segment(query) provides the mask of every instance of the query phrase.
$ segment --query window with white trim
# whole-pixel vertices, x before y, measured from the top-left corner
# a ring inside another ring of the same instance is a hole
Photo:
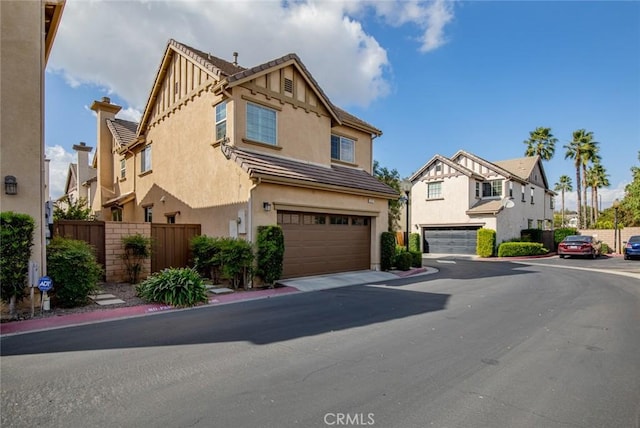
[[[126,177],[126,161],[124,158],[120,160],[120,177],[121,179],[125,179]]]
[[[441,189],[442,182],[435,182],[431,183],[427,183],[427,199],[438,199],[442,198],[442,187]]]
[[[513,182],[510,181],[509,184],[509,197],[512,198],[513,196]]]
[[[525,187],[526,186],[522,185],[521,190],[521,201],[524,202],[525,202]]]
[[[144,207],[144,221],[147,222],[151,223],[152,221],[152,217],[153,205]]]
[[[331,135],[331,158],[333,159],[351,163],[354,163],[355,159],[354,157],[355,141],[351,139],[344,137],[335,135]]]
[[[478,200],[480,198],[481,194],[481,183],[479,182],[475,182],[475,196]]]
[[[152,166],[151,165],[151,145],[146,145],[142,150],[140,154],[141,162],[141,173],[143,173],[151,170]]]
[[[530,192],[530,203],[533,204],[534,204],[534,189],[535,188],[531,187]]]
[[[246,135],[247,139],[254,141],[272,145],[277,145],[277,134],[276,111],[253,103],[247,103],[247,116]]]
[[[492,181],[482,182],[482,198],[497,197],[502,197],[502,192],[503,180],[490,180]]]
[[[227,102],[223,101],[215,106],[215,123],[216,141],[222,140],[226,135],[226,131],[227,109],[226,111]]]

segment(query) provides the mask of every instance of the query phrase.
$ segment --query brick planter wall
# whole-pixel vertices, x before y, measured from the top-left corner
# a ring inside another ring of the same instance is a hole
[[[139,234],[151,238],[151,223],[105,222],[105,280],[108,282],[129,282],[129,276],[123,259],[124,249],[122,242],[122,237],[132,235]],[[140,280],[144,279],[150,274],[151,268],[151,260],[150,258],[143,261],[143,268],[140,274]]]

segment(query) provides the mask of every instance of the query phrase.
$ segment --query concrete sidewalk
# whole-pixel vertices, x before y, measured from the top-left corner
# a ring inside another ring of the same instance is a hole
[[[207,303],[193,308],[179,309],[168,305],[150,304],[137,306],[98,310],[60,316],[54,316],[2,323],[0,325],[0,336],[54,329],[106,321],[145,316],[168,311],[183,310],[189,310],[217,305],[234,303],[244,301],[268,298],[299,292],[308,292],[347,286],[365,284],[396,279],[408,276],[430,274],[438,271],[433,268],[415,268],[408,271],[381,272],[375,271],[362,271],[297,278],[279,281],[277,288],[244,291],[221,295],[212,295]]]

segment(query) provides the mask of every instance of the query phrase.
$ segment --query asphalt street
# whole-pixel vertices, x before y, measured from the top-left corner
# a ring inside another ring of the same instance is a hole
[[[639,427],[640,423],[640,287],[638,279],[596,272],[504,262],[479,262],[459,260],[428,261],[440,270],[439,274],[326,290],[48,331],[1,337],[1,426],[97,427],[298,427],[357,426],[402,427]]]

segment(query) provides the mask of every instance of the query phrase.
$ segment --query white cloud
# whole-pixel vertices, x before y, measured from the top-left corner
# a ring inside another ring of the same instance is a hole
[[[63,73],[69,85],[89,84],[102,86],[117,94],[130,105],[129,114],[143,109],[168,39],[172,38],[225,59],[231,59],[234,51],[239,52],[239,64],[253,66],[292,52],[296,52],[334,103],[344,106],[353,105],[365,106],[390,91],[389,76],[390,66],[386,51],[375,38],[365,31],[361,19],[371,10],[387,24],[399,26],[410,23],[421,29],[417,49],[425,53],[444,44],[444,26],[453,19],[453,3],[443,0],[427,1],[318,1],[314,0],[292,1],[115,1],[93,0],[89,1],[68,1],[49,63],[50,69]]]
[[[45,146],[45,152],[46,158],[50,160],[49,165],[49,191],[51,199],[55,200],[64,194],[65,186],[70,162],[74,164],[77,160],[75,154],[67,152],[63,147],[59,145],[54,146]]]
[[[625,188],[628,182],[620,182],[614,187],[604,188],[598,189],[598,208],[603,210],[611,207],[615,199],[622,200],[625,194]],[[571,192],[565,192],[565,209],[575,211],[577,206],[577,194],[575,190]],[[561,211],[561,195],[559,191],[555,199],[556,201],[556,209]],[[587,193],[588,202],[591,206],[591,190],[588,188]]]

